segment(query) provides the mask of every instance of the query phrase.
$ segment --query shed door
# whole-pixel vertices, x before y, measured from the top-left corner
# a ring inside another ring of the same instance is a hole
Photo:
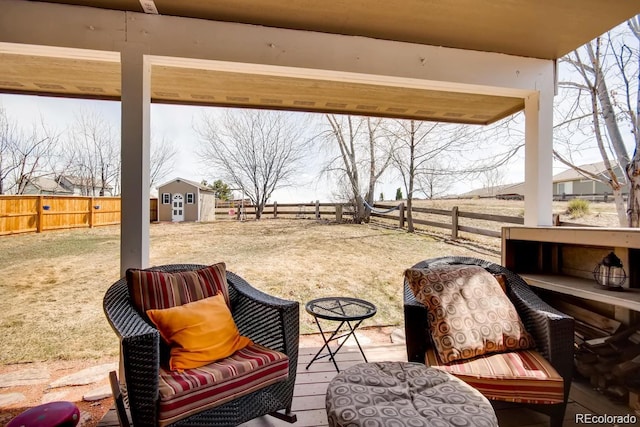
[[[172,200],[172,222],[179,222],[184,221],[184,199],[182,194],[174,194]]]

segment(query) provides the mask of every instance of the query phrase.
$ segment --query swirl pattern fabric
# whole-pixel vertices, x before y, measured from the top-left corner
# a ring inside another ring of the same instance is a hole
[[[439,266],[426,269],[407,269],[405,276],[417,300],[428,308],[428,322],[434,344],[442,363],[468,359],[485,354],[532,348],[535,344],[533,338],[526,330],[515,308],[504,292],[495,277],[480,266]]]
[[[477,391],[460,380],[438,369],[426,367],[422,364],[402,362],[360,363],[343,371],[329,383],[326,398],[327,415],[330,427],[356,427],[360,426],[373,427],[447,427],[451,426],[468,427],[498,427],[497,418],[489,401]]]

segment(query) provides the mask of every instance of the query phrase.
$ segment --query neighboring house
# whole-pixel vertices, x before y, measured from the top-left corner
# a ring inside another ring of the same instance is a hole
[[[560,200],[579,197],[587,199],[602,200],[612,195],[611,187],[603,183],[584,176],[573,169],[569,169],[553,176],[553,200]],[[524,183],[517,183],[488,188],[477,189],[457,196],[462,198],[483,197],[495,197],[501,199],[524,199]],[[608,180],[608,176],[603,162],[578,166],[582,169],[595,175],[602,176],[604,180]],[[623,183],[624,181],[622,169],[616,165],[613,170]],[[626,185],[623,189],[623,195],[629,194]]]
[[[171,221],[175,222],[188,221],[210,221],[215,219],[215,193],[212,189],[195,182],[180,178],[176,178],[158,187],[158,215],[159,221]]]
[[[58,179],[60,185],[72,191],[73,194],[87,196],[113,196],[113,187],[105,182],[103,186],[100,181],[92,182],[91,179],[68,175],[61,175]]]
[[[49,177],[37,177],[29,180],[24,189],[23,194],[41,194],[50,195],[54,194],[65,195],[70,195],[74,193],[58,183],[57,180]]]
[[[52,194],[69,195],[92,196],[113,196],[113,186],[105,184],[103,188],[100,184],[91,185],[90,180],[72,176],[64,175],[56,178],[46,177],[37,177],[28,181],[23,194]]]
[[[561,199],[567,195],[603,196],[612,194],[611,186],[584,176],[572,168],[558,174],[553,177],[553,191],[554,199]],[[579,168],[601,177],[605,182],[610,180],[603,161],[579,166]],[[613,170],[623,183],[624,181],[624,173],[620,167],[616,165]],[[628,194],[626,186],[623,189],[623,194]]]

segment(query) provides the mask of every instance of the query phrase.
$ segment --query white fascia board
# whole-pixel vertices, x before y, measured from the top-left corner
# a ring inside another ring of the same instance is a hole
[[[16,0],[0,0],[0,42],[47,46],[51,46],[104,51],[118,51],[118,47],[126,41],[126,12],[94,8],[32,1]]]
[[[537,90],[539,85],[548,78],[548,69],[553,69],[553,61],[507,55],[350,36],[167,16],[107,10],[87,7],[16,0],[0,0],[0,42],[117,52],[127,44],[142,45],[147,53],[158,58],[150,58],[151,63],[209,69],[220,69],[248,73],[323,79],[438,90],[520,97]]]

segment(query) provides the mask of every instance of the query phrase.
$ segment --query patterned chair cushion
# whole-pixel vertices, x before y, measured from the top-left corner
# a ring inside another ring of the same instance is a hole
[[[245,348],[222,360],[194,369],[188,369],[181,372],[160,368],[159,389],[160,398],[159,413],[159,426],[162,427],[194,414],[223,404],[236,398],[250,393],[279,381],[287,380],[289,371],[289,358],[284,354],[255,344]]]
[[[226,279],[226,264],[222,262],[201,269],[177,272],[168,272],[151,269],[127,269],[126,276],[129,293],[134,305],[141,314],[145,315],[146,311],[152,309],[166,309],[213,296],[221,292],[228,306],[230,307],[228,285]]]
[[[343,371],[330,382],[326,396],[326,405],[329,427],[373,427],[400,426],[423,427],[445,426],[498,427],[496,415],[489,401],[476,390],[453,376],[441,371],[418,363],[397,362],[360,363]]]
[[[441,360],[446,363],[456,360],[466,359],[489,353],[527,349],[534,346],[533,338],[525,329],[515,308],[503,291],[495,277],[481,267],[469,265],[459,266],[444,265],[425,269],[409,269],[405,271],[405,276],[417,300],[428,308],[428,319],[432,340]]]
[[[542,404],[555,404],[564,402],[564,384],[563,379],[544,357],[535,350],[527,350],[483,355],[473,359],[452,362],[448,364],[443,363],[432,348],[426,351],[426,364],[454,375],[479,391],[490,400],[496,400],[521,403]]]

